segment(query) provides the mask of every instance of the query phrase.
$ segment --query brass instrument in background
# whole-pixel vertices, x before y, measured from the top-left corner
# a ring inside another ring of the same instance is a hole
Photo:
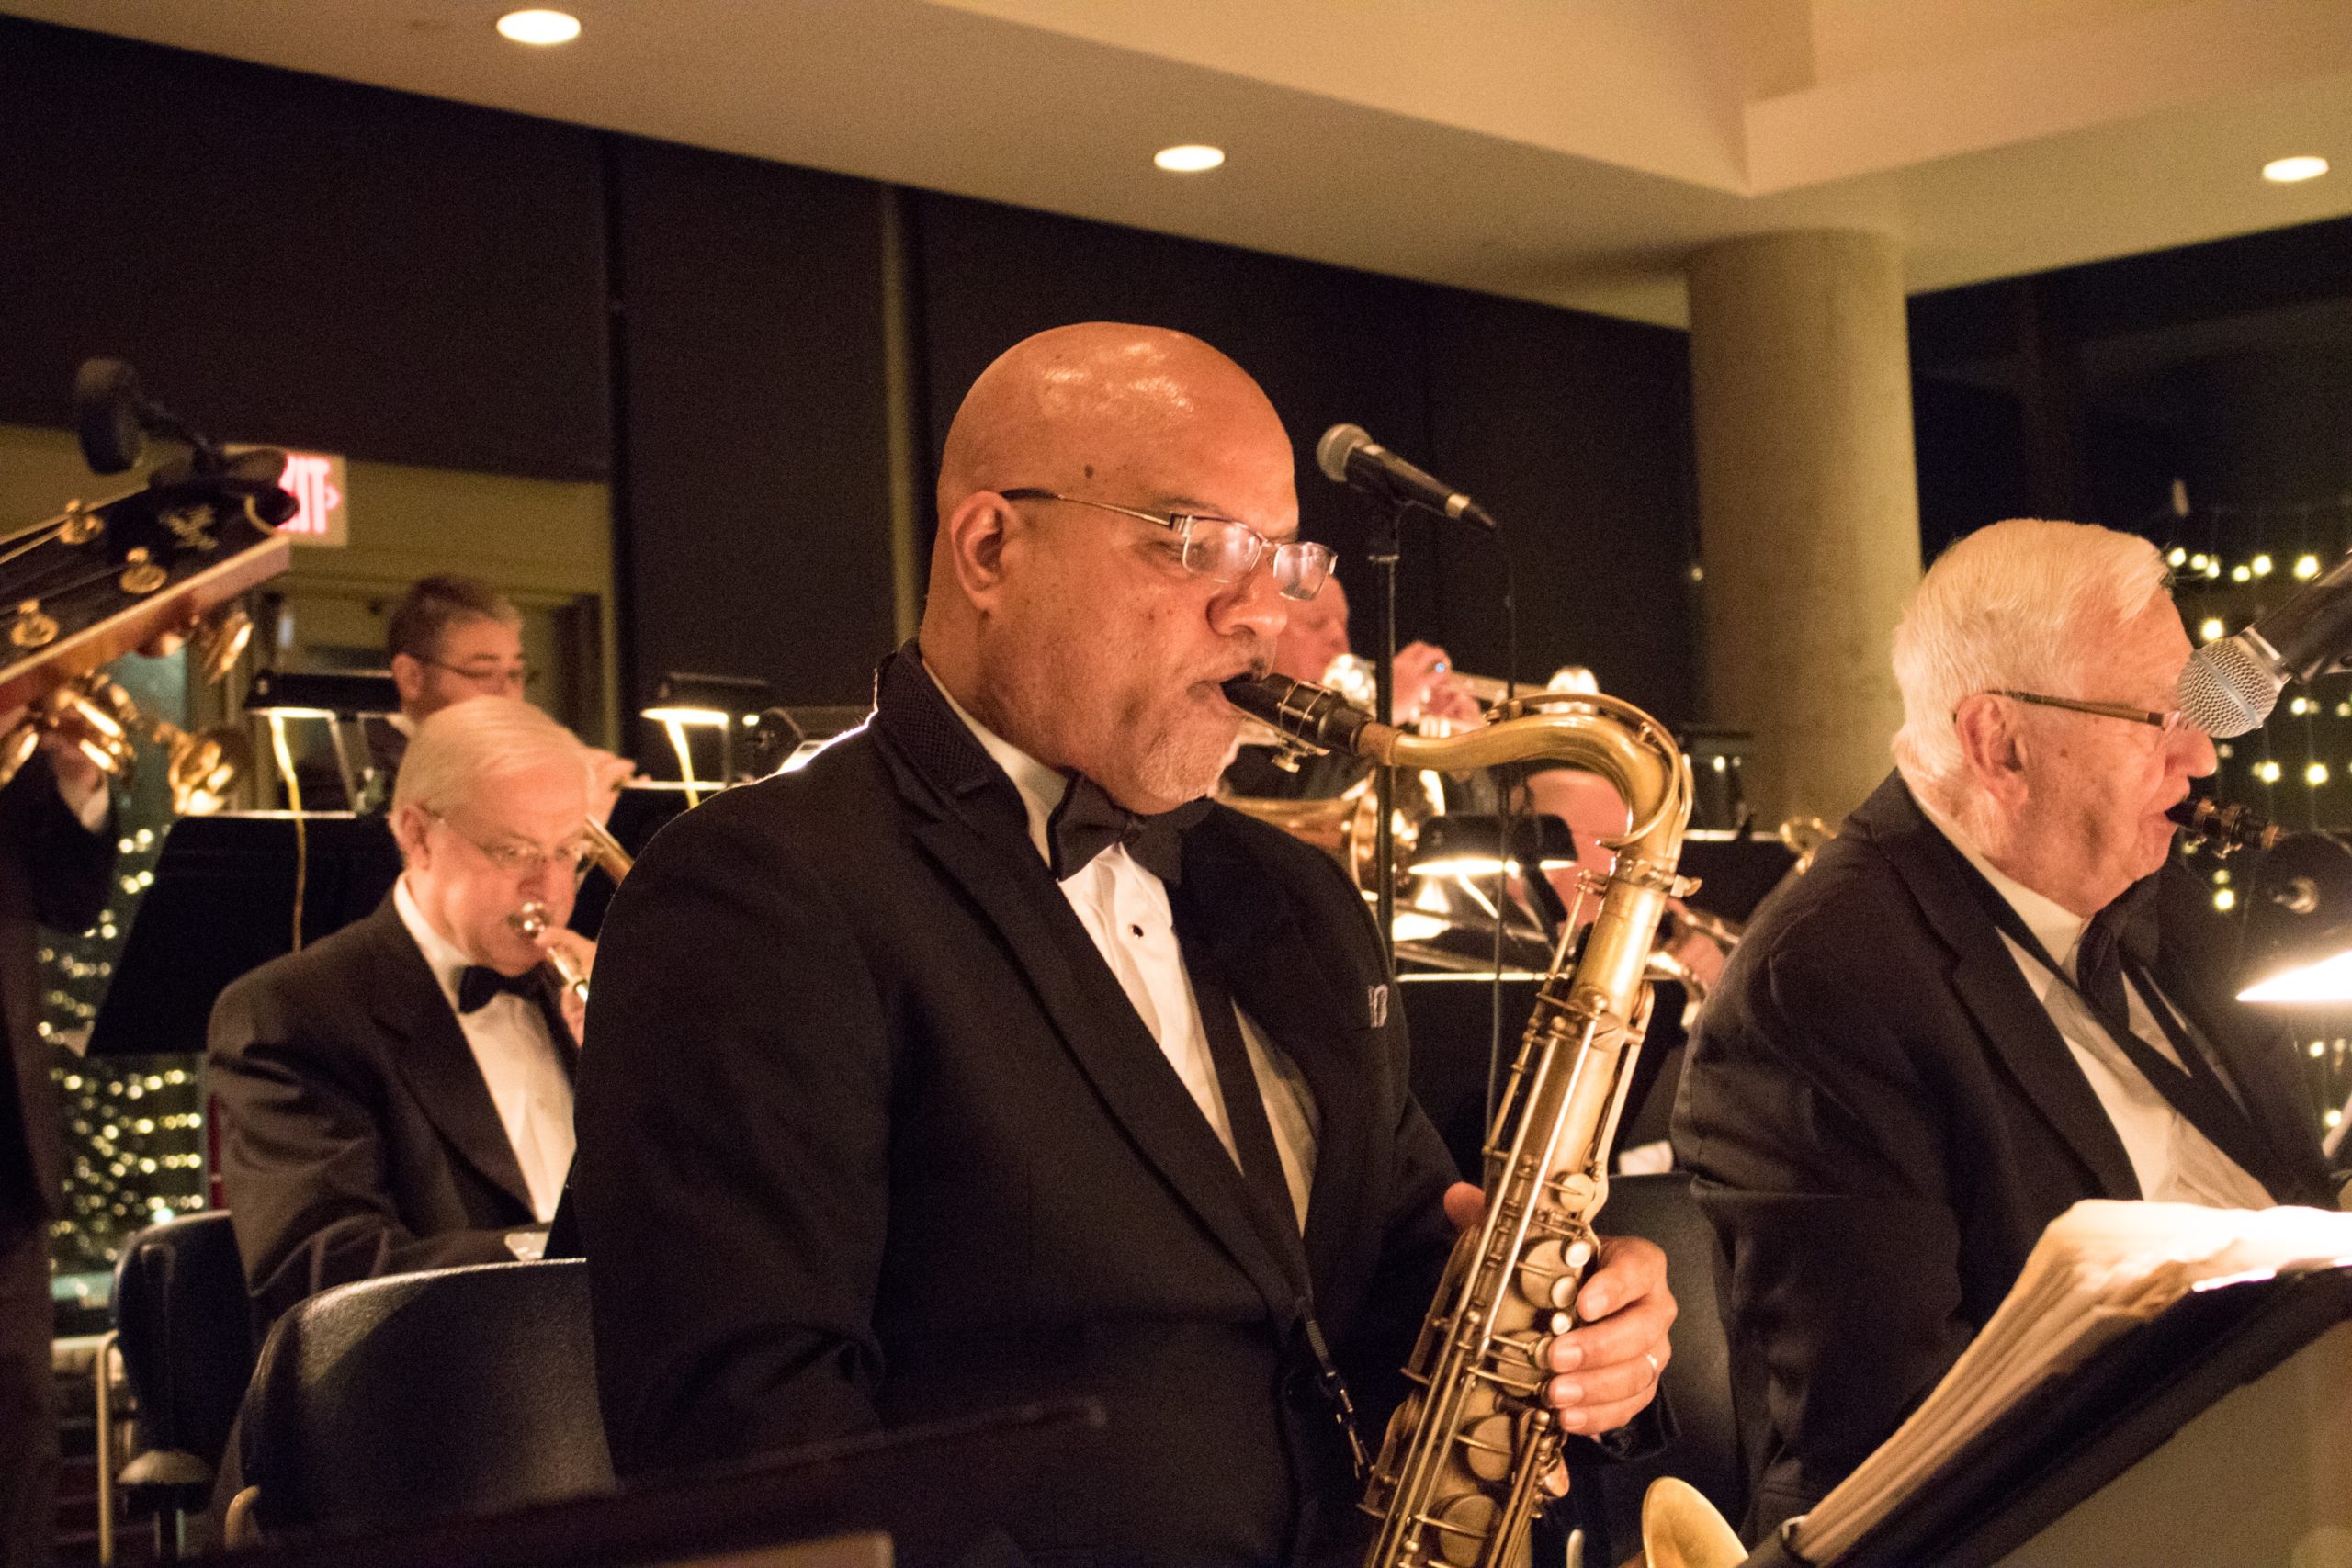
[[[582,835],[587,843],[590,863],[604,871],[617,886],[632,868],[633,858],[600,822],[590,817],[583,821]],[[590,976],[568,953],[552,945],[544,948],[547,962],[556,972],[561,984],[583,1005],[589,998]],[[505,918],[510,927],[526,938],[537,942],[549,928],[549,911],[544,902],[532,898]]]
[[[1291,836],[1324,851],[1337,862],[1361,893],[1374,895],[1378,807],[1370,774],[1336,796],[1297,799],[1219,794],[1217,798],[1225,804],[1279,828]],[[1402,894],[1423,828],[1444,811],[1442,784],[1437,773],[1423,770],[1400,773],[1396,782],[1392,808],[1395,878]]]
[[[1353,705],[1370,712],[1375,708],[1376,670],[1370,659],[1351,652],[1336,656],[1326,669],[1318,683],[1338,693]],[[1504,700],[1514,690],[1513,682],[1442,666],[1436,672],[1439,679],[1467,693],[1484,707],[1491,708]],[[1589,694],[1600,690],[1591,670],[1580,665],[1564,665],[1555,671],[1543,688],[1547,692]],[[1515,686],[1521,694],[1534,694],[1532,688],[1521,682]]]
[[[1587,769],[1611,781],[1632,815],[1597,915],[1572,972],[1567,967],[1573,931],[1562,932],[1487,1144],[1484,1219],[1459,1240],[1406,1371],[1415,1388],[1392,1420],[1362,1506],[1382,1521],[1368,1563],[1377,1568],[1501,1568],[1517,1562],[1564,1438],[1542,1397],[1545,1341],[1576,1326],[1573,1303],[1598,1250],[1592,1222],[1608,1196],[1608,1159],[1652,1000],[1645,975],[1668,899],[1692,890],[1676,871],[1691,803],[1691,774],[1670,733],[1636,707],[1603,694],[1537,693],[1502,704],[1489,724],[1444,739],[1421,738],[1374,722],[1334,692],[1278,677],[1227,682],[1226,694],[1243,712],[1311,748],[1348,750],[1382,765],[1453,771],[1544,759]]]
[[[271,449],[227,453],[142,395],[132,369],[119,360],[91,359],[77,372],[74,398],[84,458],[96,474],[123,473],[137,462],[151,432],[188,443],[187,457],[155,468],[141,487],[96,504],[71,501],[62,513],[0,538],[0,712],[23,712],[0,739],[0,786],[9,782],[47,736],[72,747],[112,781],[129,782],[142,736],[164,750],[175,812],[185,815],[219,810],[242,759],[242,738],[229,733],[195,733],[142,713],[104,666],[132,650],[170,651],[188,640],[197,671],[209,683],[223,680],[249,641],[254,627],[236,598],[289,565],[289,543],[275,530],[297,512],[296,499],[278,485],[286,457]]]

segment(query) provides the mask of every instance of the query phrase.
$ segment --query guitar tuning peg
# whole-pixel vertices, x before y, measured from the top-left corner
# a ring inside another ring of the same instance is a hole
[[[26,599],[18,603],[15,618],[9,626],[8,640],[14,647],[28,650],[40,649],[55,640],[61,629],[58,621],[42,612],[39,599]]]
[[[151,593],[163,587],[167,580],[166,570],[150,558],[150,552],[143,547],[137,547],[126,553],[124,570],[119,577],[119,584],[125,592],[141,595]]]
[[[62,521],[59,525],[57,536],[62,543],[77,547],[96,537],[104,531],[105,520],[103,515],[88,507],[78,498],[68,502]]]

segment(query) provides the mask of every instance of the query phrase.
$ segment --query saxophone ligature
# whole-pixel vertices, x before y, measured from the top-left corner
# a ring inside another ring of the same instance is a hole
[[[1627,805],[1631,818],[1589,931],[1571,965],[1572,931],[1562,931],[1485,1147],[1485,1218],[1460,1237],[1405,1371],[1413,1388],[1392,1419],[1361,1506],[1380,1522],[1367,1563],[1376,1568],[1500,1568],[1518,1562],[1564,1438],[1542,1396],[1546,1342],[1577,1325],[1574,1302],[1599,1248],[1592,1221],[1608,1196],[1608,1159],[1649,1014],[1646,970],[1668,900],[1696,886],[1676,873],[1692,795],[1690,770],[1668,729],[1632,705],[1599,693],[1533,693],[1500,704],[1487,725],[1438,739],[1381,725],[1327,689],[1277,676],[1228,682],[1223,690],[1238,709],[1307,746],[1350,751],[1383,765],[1454,772],[1505,763],[1554,761],[1605,777]]]

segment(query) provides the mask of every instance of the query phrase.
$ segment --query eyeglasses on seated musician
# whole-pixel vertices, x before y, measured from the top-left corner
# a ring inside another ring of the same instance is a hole
[[[1287,615],[1329,558],[1298,539],[1294,453],[1264,393],[1224,355],[1175,332],[1094,323],[1046,332],[1010,349],[969,389],[945,439],[929,595],[918,637],[883,663],[872,721],[795,773],[724,794],[671,825],[641,858],[607,916],[580,1089],[574,1202],[589,1266],[606,1432],[625,1476],[1070,1393],[1100,1396],[1110,1416],[1088,1461],[1014,1498],[956,1500],[1020,1552],[1125,1562],[1264,1563],[1344,1555],[1360,1530],[1346,1406],[1374,1444],[1457,1228],[1478,1206],[1408,1092],[1400,1015],[1363,899],[1320,852],[1204,799],[1239,727],[1220,683],[1267,668]],[[1652,1399],[1674,1308],[1655,1247],[1610,1241],[1576,1302],[1583,1325],[1543,1340],[1541,1387],[1564,1427],[1592,1437],[1620,1428]]]
[[[2142,538],[2071,523],[2014,519],[1965,536],[1930,567],[1894,638],[1894,669],[1905,707],[1892,774],[1820,851],[1812,869],[1758,911],[1702,1017],[1682,1082],[1673,1142],[1718,1233],[1744,1447],[1753,1464],[1750,1538],[1808,1508],[1893,1431],[1989,1318],[2046,1225],[2077,1199],[2147,1199],[2235,1207],[2335,1202],[2292,1045],[2279,1028],[2238,1004],[2196,879],[2171,858],[2173,808],[2216,763],[2212,739],[2177,716],[2173,690],[2190,651],[2157,549]]]

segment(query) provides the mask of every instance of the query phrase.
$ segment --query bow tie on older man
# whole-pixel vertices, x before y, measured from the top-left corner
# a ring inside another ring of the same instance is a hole
[[[1200,799],[1163,813],[1148,815],[1131,812],[1111,798],[1100,785],[1082,773],[1072,776],[1063,799],[1047,822],[1050,872],[1057,883],[1075,875],[1114,844],[1125,844],[1129,854],[1143,867],[1169,884],[1181,880],[1181,833],[1206,815],[1210,803]]]
[[[469,1014],[480,1010],[501,994],[512,994],[531,1001],[540,999],[546,993],[540,967],[537,966],[517,976],[508,976],[488,966],[469,965],[460,973],[458,987],[458,1010],[461,1014]]]

